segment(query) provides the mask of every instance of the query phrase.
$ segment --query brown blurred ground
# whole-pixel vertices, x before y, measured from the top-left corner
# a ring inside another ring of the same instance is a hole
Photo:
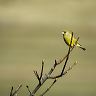
[[[96,63],[96,28],[96,1],[94,0],[57,0],[59,1],[53,0],[0,0],[0,96],[8,96],[12,85],[16,87],[17,87],[17,85],[21,83],[23,84],[23,88],[20,92],[20,96],[28,96],[28,93],[25,87],[27,84],[31,87],[32,91],[37,82],[35,82],[35,77],[33,73],[33,70],[37,70],[39,71],[41,64],[41,60],[45,58],[45,69],[48,71],[54,61],[55,58],[59,58],[66,54],[67,50],[68,47],[63,43],[61,32],[63,29],[68,29],[73,30],[76,35],[80,36],[80,43],[87,49],[85,53],[81,50],[77,48],[74,51],[71,56],[69,65],[70,64],[71,64],[76,60],[78,61],[78,65],[63,78],[60,79],[55,86],[51,89],[49,93],[46,94],[46,96],[96,96]],[[44,85],[44,89],[46,87],[48,82]],[[43,88],[37,93],[38,95],[43,89]],[[58,73],[59,68],[56,72]]]

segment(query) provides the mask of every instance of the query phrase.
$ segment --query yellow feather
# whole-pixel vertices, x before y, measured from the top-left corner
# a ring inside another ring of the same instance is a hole
[[[63,38],[65,42],[69,47],[70,45],[72,34],[72,32],[67,30],[64,30],[64,32],[62,32],[63,36]],[[81,46],[78,42],[76,44],[77,39],[73,36],[71,46],[72,47],[75,45],[80,48],[84,50],[87,50]]]

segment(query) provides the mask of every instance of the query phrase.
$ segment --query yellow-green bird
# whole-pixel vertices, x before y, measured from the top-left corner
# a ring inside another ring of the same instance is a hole
[[[69,47],[70,45],[72,34],[72,32],[67,30],[65,30],[61,33],[63,34],[63,38],[65,42]],[[84,50],[85,51],[86,50],[83,46],[82,48],[82,44],[81,46],[77,41],[77,40],[73,35],[71,46],[72,48],[75,44],[75,46],[80,48]]]

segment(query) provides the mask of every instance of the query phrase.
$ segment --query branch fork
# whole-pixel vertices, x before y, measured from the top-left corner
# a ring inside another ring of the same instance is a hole
[[[16,96],[18,91],[19,91],[22,86],[23,85],[19,85],[15,91],[13,93],[13,88],[14,90],[13,85],[10,92],[10,96]]]

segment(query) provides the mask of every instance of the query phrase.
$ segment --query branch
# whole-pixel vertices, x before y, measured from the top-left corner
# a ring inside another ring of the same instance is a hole
[[[32,94],[29,88],[29,86],[26,86],[28,90],[28,92],[31,94],[28,96],[32,96]]]
[[[64,75],[70,71],[77,63],[77,61],[75,61],[75,62],[72,66],[68,66],[70,67],[62,74]]]
[[[44,91],[40,96],[44,96],[51,88],[56,82],[58,80],[55,79],[51,85],[50,84],[49,89],[48,87],[46,91],[45,89],[45,93]]]
[[[12,96],[13,90],[13,86],[12,86],[10,94],[10,96]]]
[[[22,86],[23,85],[19,85],[15,91],[13,93],[13,86],[12,86],[10,94],[10,96],[15,96]]]
[[[49,79],[54,79],[59,78],[68,73],[77,63],[77,60],[73,65],[68,68],[61,76],[61,74],[56,76],[50,76]]]
[[[38,80],[40,85],[41,85],[41,81],[37,72],[38,71],[33,71]]]
[[[37,71],[34,71],[34,73],[38,80],[40,85],[41,85],[41,80],[43,73],[44,61],[43,59],[42,62],[42,66],[40,76],[39,78],[39,73],[38,75]]]
[[[50,70],[48,74],[49,75],[51,75],[54,70],[58,64],[56,60],[55,61],[55,62],[53,66]]]
[[[44,60],[42,60],[42,67],[40,77],[40,81],[41,79],[43,74],[44,64]]]

